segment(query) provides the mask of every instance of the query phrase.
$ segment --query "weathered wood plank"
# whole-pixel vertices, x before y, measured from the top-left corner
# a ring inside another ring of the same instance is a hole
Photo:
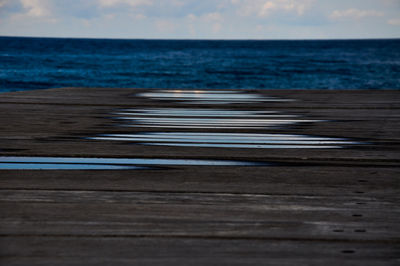
[[[171,193],[147,193],[75,191],[2,191],[0,195],[0,207],[3,211],[1,215],[0,235],[109,235],[132,236],[183,236],[192,237],[197,236],[243,238],[249,237],[263,239],[279,238],[284,239],[347,240],[357,240],[400,241],[399,211],[395,209],[396,204],[389,202],[379,202],[369,198],[302,197],[251,195]]]
[[[347,108],[352,109],[367,108],[400,109],[400,100],[399,92],[395,90],[371,90],[367,91],[357,90],[335,90],[331,91],[325,90],[249,90],[246,92],[289,99],[296,99],[296,101],[290,102],[284,102],[285,108],[303,108],[307,109],[322,108]],[[42,90],[8,93],[4,93],[0,99],[1,103],[53,104],[65,105],[70,104],[77,105],[110,106],[114,105],[125,106],[133,105],[138,106],[144,106],[153,105],[154,101],[144,98],[135,96],[138,94],[150,91],[146,89],[106,88],[61,88],[57,89]],[[268,102],[268,106],[273,107],[282,107],[282,102]],[[175,105],[177,103],[157,101],[157,104],[167,106]],[[265,104],[252,103],[251,105],[257,108]]]
[[[89,237],[76,238],[72,237],[2,237],[0,241],[1,246],[0,255],[3,265],[82,265],[83,261],[85,265],[173,265],[265,265],[357,265],[397,265],[399,260],[399,244],[338,241],[334,242],[320,241],[288,241],[276,240],[266,241],[254,240],[171,238],[135,238],[113,237],[109,238]]]
[[[180,167],[166,168],[169,170],[131,171],[44,171],[0,171],[0,187],[4,189],[39,189],[117,191],[202,192],[252,194],[307,196],[367,197],[378,199],[388,199],[399,200],[400,168],[362,167],[269,167]]]
[[[332,221],[345,223],[348,222],[369,221],[378,223],[388,221],[399,222],[400,218],[398,214],[388,210],[378,212],[356,209],[340,210],[332,208],[314,208],[303,206],[285,206],[251,205],[237,206],[232,204],[228,204],[224,206],[202,205],[172,204],[153,204],[149,205],[143,204],[102,204],[98,203],[86,204],[75,204],[61,203],[57,204],[45,203],[1,203],[2,213],[0,214],[3,220],[8,219],[16,220],[21,219],[37,221],[57,219],[63,220],[78,219],[76,220],[127,222],[133,221],[137,219],[143,220],[149,217],[162,217],[165,219],[176,219],[180,217],[187,219],[193,219],[209,221],[218,221],[222,220],[233,221],[271,221],[294,220],[309,222],[328,221]]]
[[[302,162],[318,163],[319,162],[331,164],[354,165],[377,166],[381,165],[398,166],[400,161],[400,152],[396,143],[389,142],[371,145],[353,146],[343,149],[249,149],[186,147],[152,146],[142,145],[138,143],[119,141],[106,141],[86,140],[82,137],[93,136],[96,134],[82,132],[77,135],[74,134],[65,139],[60,136],[55,136],[51,138],[40,138],[30,139],[30,137],[18,138],[6,137],[0,140],[0,147],[3,149],[20,149],[13,152],[9,152],[2,155],[19,156],[29,156],[104,157],[122,157],[175,158],[230,159],[243,159],[261,161],[283,161],[294,160]],[[126,133],[126,131],[114,132],[100,130],[96,133]],[[328,136],[334,136],[333,133]]]
[[[210,221],[164,218],[159,219],[139,218],[135,221],[122,222],[102,221],[46,221],[12,220],[0,222],[0,237],[7,237],[54,237],[71,236],[84,237],[110,237],[114,236],[127,237],[171,237],[204,238],[255,239],[268,241],[273,239],[307,241],[312,240],[319,241],[346,241],[350,242],[361,241],[368,241],[394,243],[400,243],[398,235],[400,231],[397,227],[398,222],[394,223],[386,222],[379,223],[373,222],[329,222],[325,221],[315,222],[293,221],[282,220],[272,221]]]
[[[362,196],[342,196],[338,197],[332,196],[317,196],[283,195],[243,194],[217,193],[194,193],[186,192],[182,193],[164,192],[150,192],[94,191],[47,190],[0,190],[0,203],[7,203],[17,202],[24,203],[76,203],[89,204],[93,203],[116,204],[175,204],[196,205],[219,206],[233,205],[242,206],[264,206],[266,211],[268,205],[272,210],[299,209],[306,208],[303,210],[350,210],[355,208],[378,211],[387,209],[394,213],[400,213],[400,210],[394,209],[398,203],[390,200],[378,200],[374,197]],[[360,202],[364,204],[357,204]]]

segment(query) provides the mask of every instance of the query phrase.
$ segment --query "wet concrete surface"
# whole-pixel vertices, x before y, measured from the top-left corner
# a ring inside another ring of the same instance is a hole
[[[397,265],[400,260],[400,193],[400,91],[290,91],[280,90],[218,91],[214,92],[104,88],[64,88],[0,94],[0,161],[0,235],[0,264],[5,265],[165,265],[236,265],[321,265]],[[223,122],[230,127],[216,127]]]

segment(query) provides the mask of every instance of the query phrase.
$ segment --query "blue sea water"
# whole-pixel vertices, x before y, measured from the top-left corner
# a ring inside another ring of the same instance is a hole
[[[320,41],[217,41],[195,40],[125,40],[91,39],[35,38],[0,37],[0,92],[8,91],[27,90],[61,87],[125,87],[148,88],[176,88],[245,89],[251,88],[264,89],[400,89],[400,39],[390,40],[342,40]]]

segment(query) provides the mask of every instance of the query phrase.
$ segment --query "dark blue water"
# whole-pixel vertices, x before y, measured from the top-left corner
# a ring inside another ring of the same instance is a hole
[[[177,88],[194,88],[227,89],[232,88],[291,89],[400,89],[400,39],[394,40],[312,41],[186,41],[164,40],[111,40],[87,39],[15,38],[0,37],[0,91],[28,90],[68,86],[99,87]]]

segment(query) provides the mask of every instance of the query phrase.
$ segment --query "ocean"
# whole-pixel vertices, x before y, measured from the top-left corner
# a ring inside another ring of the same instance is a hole
[[[0,37],[0,92],[42,89],[60,87],[104,87],[167,88],[228,89],[400,89],[400,39],[390,40],[364,40],[246,41],[177,40],[126,40],[102,39],[34,38]]]

